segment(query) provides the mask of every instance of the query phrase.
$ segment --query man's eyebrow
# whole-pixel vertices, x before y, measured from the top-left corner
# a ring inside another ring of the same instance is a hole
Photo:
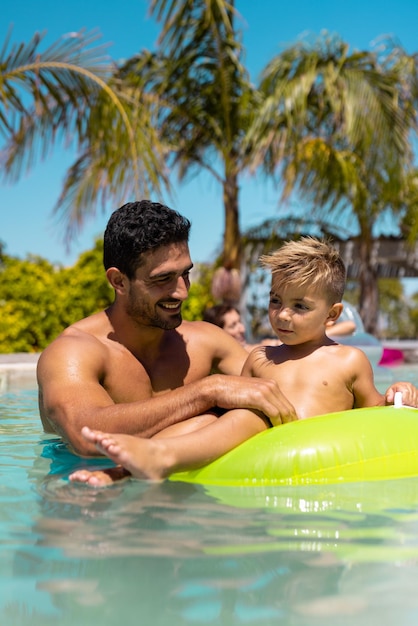
[[[175,275],[179,273],[180,272],[172,271],[166,271],[159,273],[150,275],[150,279],[157,279]],[[181,271],[180,275],[189,272],[193,269],[193,262],[192,264]]]

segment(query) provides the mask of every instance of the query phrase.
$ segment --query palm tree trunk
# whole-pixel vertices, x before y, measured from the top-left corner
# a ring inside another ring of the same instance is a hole
[[[241,247],[241,238],[239,224],[239,217],[238,196],[239,190],[236,174],[226,175],[223,187],[223,194],[225,217],[225,224],[223,254],[222,266],[215,271],[212,282],[212,293],[215,298],[220,300],[224,303],[236,306],[242,298],[242,282],[240,274],[240,266],[242,254]]]
[[[240,269],[241,258],[242,254],[241,245],[241,238],[239,222],[239,214],[238,197],[239,193],[238,178],[236,174],[230,174],[226,176],[223,186],[223,195],[225,215],[224,247],[223,252],[223,266],[228,269]]]
[[[365,237],[360,240],[360,273],[359,277],[360,295],[360,301],[359,310],[366,332],[376,336],[378,332],[379,293],[378,288],[378,283],[377,268],[373,261],[373,254],[372,247],[374,242],[370,239]]]

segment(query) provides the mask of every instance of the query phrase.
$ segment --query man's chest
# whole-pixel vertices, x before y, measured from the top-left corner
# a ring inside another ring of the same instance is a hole
[[[106,374],[103,385],[116,403],[138,401],[162,394],[190,383],[198,381],[209,374],[211,364],[209,360],[195,358],[187,352],[179,351],[175,354],[164,353],[154,358],[140,360],[129,354],[118,358],[108,364]]]

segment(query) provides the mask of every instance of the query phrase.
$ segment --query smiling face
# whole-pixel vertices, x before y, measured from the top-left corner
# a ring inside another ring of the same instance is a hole
[[[223,324],[222,328],[242,345],[246,344],[245,343],[245,328],[240,315],[235,309],[231,308],[228,312],[224,314],[223,319]]]
[[[312,287],[300,286],[289,284],[285,286],[275,281],[273,276],[269,305],[269,318],[272,328],[282,343],[289,345],[298,345],[304,343],[321,341],[325,334],[326,324],[337,319],[343,307],[339,303],[330,304],[328,298],[324,296],[318,286]]]
[[[143,262],[137,270],[133,279],[128,281],[126,312],[133,321],[142,326],[150,326],[168,330],[178,327],[182,323],[181,308],[182,302],[187,298],[190,285],[189,274],[193,266],[187,243],[183,242],[160,247],[143,255]]]

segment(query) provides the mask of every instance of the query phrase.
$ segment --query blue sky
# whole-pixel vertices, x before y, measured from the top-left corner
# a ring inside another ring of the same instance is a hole
[[[354,49],[368,49],[381,35],[390,34],[396,37],[409,53],[418,51],[418,0],[352,0],[346,3],[339,0],[300,0],[296,2],[283,2],[279,0],[236,0],[236,5],[244,20],[243,26],[246,64],[255,80],[263,67],[272,57],[305,33],[319,33],[324,30],[338,34]],[[82,233],[67,252],[62,244],[63,234],[50,215],[58,196],[66,169],[72,162],[73,154],[58,145],[46,162],[41,162],[16,184],[0,187],[0,240],[5,244],[7,254],[23,258],[29,253],[38,254],[54,262],[71,265],[82,251],[92,247],[95,237],[101,235],[113,206],[104,215],[100,213],[85,224]],[[67,32],[98,28],[102,35],[101,41],[111,43],[108,52],[114,60],[130,57],[143,48],[153,49],[159,28],[147,15],[148,2],[144,0],[121,0],[117,3],[109,0],[36,0],[9,0],[1,5],[0,42],[4,41],[9,26],[13,25],[12,42],[28,41],[36,31],[47,32],[45,43],[50,43]],[[221,190],[214,181],[200,177],[181,186],[175,185],[175,198],[165,201],[192,220],[191,250],[194,261],[210,261],[220,248],[223,234],[223,211]],[[278,196],[265,182],[242,179],[240,196],[241,226],[245,228],[277,214]]]

